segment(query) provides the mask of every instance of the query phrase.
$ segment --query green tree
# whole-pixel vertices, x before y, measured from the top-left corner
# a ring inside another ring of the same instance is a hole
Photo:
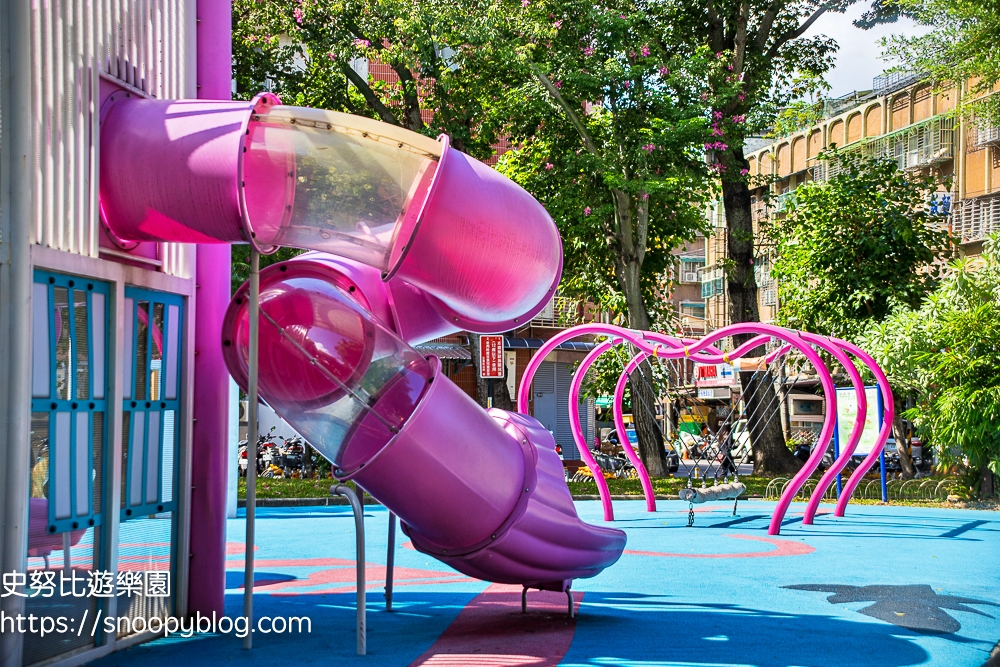
[[[805,36],[827,12],[842,12],[856,0],[708,0],[696,3],[672,0],[661,5],[673,30],[671,36],[675,43],[688,44],[691,50],[707,47],[721,65],[707,79],[709,90],[705,99],[711,107],[713,145],[708,152],[710,166],[718,173],[726,219],[727,239],[726,277],[730,319],[732,323],[760,322],[756,282],[753,264],[756,254],[751,207],[749,165],[743,151],[746,138],[766,131],[774,125],[777,113],[802,95],[796,80],[814,80],[830,69],[837,42],[823,35]],[[749,425],[757,472],[764,474],[789,474],[801,466],[784,444],[773,385],[758,386],[755,374],[741,373],[742,395],[749,397],[748,412],[762,416]],[[745,342],[750,336],[740,335],[733,338],[736,345]]]
[[[885,321],[873,325],[863,344],[881,365],[895,389],[913,392],[917,397],[917,406],[906,413],[916,424],[944,466],[966,467],[978,477],[979,492],[984,498],[996,495],[995,475],[1000,474],[1000,259],[995,237],[988,242],[981,258],[956,260],[939,286],[925,298],[917,311],[899,306]]]
[[[901,172],[894,161],[838,152],[835,148],[819,155],[836,174],[827,182],[812,181],[799,186],[785,216],[769,227],[768,236],[774,241],[776,258],[771,272],[778,285],[780,304],[777,323],[793,328],[855,340],[874,323],[884,320],[893,308],[914,309],[937,284],[950,249],[945,212],[934,193],[941,180],[933,175],[918,177]],[[917,473],[904,446],[898,449],[904,477],[911,478]],[[897,444],[906,442],[902,419],[898,413],[893,425]],[[897,390],[895,400],[899,405],[907,394]]]
[[[234,26],[234,75],[238,96],[247,98],[266,88],[273,91],[287,104],[318,107],[367,116],[431,136],[447,132],[454,147],[482,160],[490,156],[497,137],[496,128],[484,125],[483,103],[498,94],[497,77],[484,75],[483,62],[477,59],[492,34],[488,28],[491,17],[489,5],[479,0],[412,2],[405,0],[268,0],[235,0],[233,4]],[[363,75],[370,64],[387,69],[385,76]]]
[[[1000,7],[995,0],[897,0],[876,3],[871,11],[865,14],[858,24],[865,28],[903,14],[930,28],[925,34],[918,36],[895,35],[885,40],[883,44],[886,57],[906,64],[907,69],[924,73],[943,87],[973,81],[968,95],[962,100],[964,111],[973,113],[981,120],[1000,124],[1000,95],[991,95],[1000,79]]]
[[[504,129],[517,148],[502,158],[498,167],[539,199],[559,225],[564,247],[563,293],[593,299],[605,308],[622,314],[628,327],[647,330],[659,325],[650,317],[662,278],[672,259],[669,251],[705,228],[704,205],[712,192],[703,156],[708,126],[702,94],[706,75],[719,65],[711,58],[675,49],[667,38],[671,30],[650,2],[522,1],[505,5],[508,69],[504,95],[492,109],[505,118]],[[637,374],[631,386],[641,456],[652,476],[669,474],[663,444],[655,419],[655,388]],[[648,365],[641,368],[646,380],[651,377]]]
[[[700,210],[710,190],[703,154],[707,131],[703,82],[718,61],[671,47],[670,27],[646,4],[629,1],[596,5],[575,0],[471,0],[460,3],[344,0],[328,3],[288,0],[259,4],[253,0],[235,0],[237,25],[235,44],[237,85],[243,97],[269,86],[287,103],[312,105],[364,114],[426,134],[449,133],[454,146],[482,159],[501,135],[518,146],[499,167],[538,197],[554,217],[563,236],[566,261],[562,289],[567,295],[587,297],[626,316],[630,327],[650,329],[650,304],[669,261],[669,249],[690,238],[705,224]],[[652,474],[666,474],[666,461],[651,413],[655,398],[645,383],[641,390],[649,408],[638,415],[641,451]],[[350,64],[364,57],[390,66],[399,81],[390,84],[363,77]]]
[[[778,285],[779,306],[778,321],[782,326],[851,339],[864,332],[872,322],[884,319],[896,303],[913,309],[936,285],[950,248],[945,212],[934,194],[941,180],[932,175],[917,177],[901,172],[893,160],[867,158],[833,149],[819,155],[837,173],[826,182],[811,181],[798,186],[784,216],[768,226],[767,235],[775,244],[772,274]]]

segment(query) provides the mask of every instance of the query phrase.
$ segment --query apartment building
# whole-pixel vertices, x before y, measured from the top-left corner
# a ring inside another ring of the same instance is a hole
[[[778,309],[777,287],[770,276],[771,254],[758,233],[760,222],[768,216],[780,216],[799,185],[810,180],[825,181],[836,174],[836,166],[816,158],[821,151],[834,145],[846,151],[895,160],[901,170],[919,172],[933,171],[952,180],[952,187],[939,198],[948,216],[948,227],[965,254],[978,254],[987,235],[1000,230],[1000,128],[985,128],[951,113],[969,92],[969,83],[939,92],[931,83],[914,74],[894,73],[875,77],[872,89],[825,102],[824,118],[817,124],[746,151],[752,176],[763,176],[772,182],[752,191],[754,230],[758,241],[755,265],[761,321],[773,321]],[[710,214],[715,232],[707,241],[706,266],[701,275],[708,329],[715,329],[730,323],[723,262],[726,256],[726,232],[721,203]],[[769,188],[772,204],[766,204],[762,195]]]

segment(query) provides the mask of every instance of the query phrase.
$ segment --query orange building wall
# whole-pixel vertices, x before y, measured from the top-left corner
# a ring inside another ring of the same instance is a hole
[[[915,123],[929,118],[933,115],[932,104],[933,100],[931,86],[927,85],[919,88],[914,92],[914,98],[913,119]]]
[[[823,138],[821,130],[815,130],[809,135],[807,151],[808,157],[814,157],[820,153],[823,149]]]
[[[991,185],[988,192],[992,193],[1000,191],[1000,148],[996,147],[992,147],[989,152],[990,154],[989,158],[991,174]]]
[[[861,113],[850,115],[847,122],[847,138],[846,143],[849,144],[859,140],[862,138],[862,131],[863,119]]]
[[[806,154],[806,147],[807,141],[804,137],[800,137],[793,138],[791,151],[792,155],[792,169],[795,171],[801,171],[807,167]]]
[[[905,92],[893,99],[891,107],[891,130],[896,130],[904,127],[909,124],[910,105],[908,92]]]
[[[986,193],[986,184],[985,179],[986,175],[987,159],[991,151],[984,149],[980,149],[967,153],[965,161],[965,197],[975,197]]]
[[[843,121],[837,120],[830,124],[828,132],[828,144],[835,144],[839,147],[845,146],[844,125]]]
[[[777,158],[778,174],[781,176],[787,176],[791,171],[790,147],[788,143],[782,143],[777,150]]]
[[[770,175],[772,170],[772,159],[770,153],[764,153],[760,158],[760,173],[764,175]]]
[[[881,120],[882,108],[880,104],[872,106],[866,113],[865,124],[866,136],[871,137],[881,135]]]

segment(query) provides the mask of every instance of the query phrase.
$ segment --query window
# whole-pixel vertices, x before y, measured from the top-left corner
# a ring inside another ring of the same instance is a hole
[[[27,568],[29,572],[59,568],[65,576],[87,579],[87,572],[101,568],[101,526],[104,522],[108,378],[109,284],[75,276],[35,271],[32,296],[32,387],[30,443],[31,451]],[[34,632],[25,635],[24,664],[35,663],[75,649],[95,644],[89,633],[54,633],[43,638]],[[26,612],[39,616],[96,616],[98,599],[55,595],[46,598],[41,591],[27,591]]]
[[[180,418],[183,299],[178,295],[127,286],[125,290],[122,416],[121,485],[119,543],[119,569],[168,572],[171,583],[176,581],[175,559]],[[169,598],[119,597],[118,616],[152,618],[172,615],[175,589],[172,585]]]
[[[705,315],[705,308],[704,304],[700,303],[682,302],[680,305],[680,314],[683,316],[689,316],[703,319]]]
[[[123,422],[121,519],[175,510],[175,465],[178,434],[175,426],[180,404],[180,346],[182,326],[182,300],[180,296],[127,287],[124,300],[125,340],[123,395]]]

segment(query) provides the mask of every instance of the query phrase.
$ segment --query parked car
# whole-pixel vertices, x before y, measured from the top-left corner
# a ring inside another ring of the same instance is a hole
[[[669,473],[673,473],[677,472],[679,468],[680,458],[676,451],[668,445],[666,448],[666,453]],[[626,436],[635,449],[638,444],[638,437],[635,428],[631,428],[626,430]]]

